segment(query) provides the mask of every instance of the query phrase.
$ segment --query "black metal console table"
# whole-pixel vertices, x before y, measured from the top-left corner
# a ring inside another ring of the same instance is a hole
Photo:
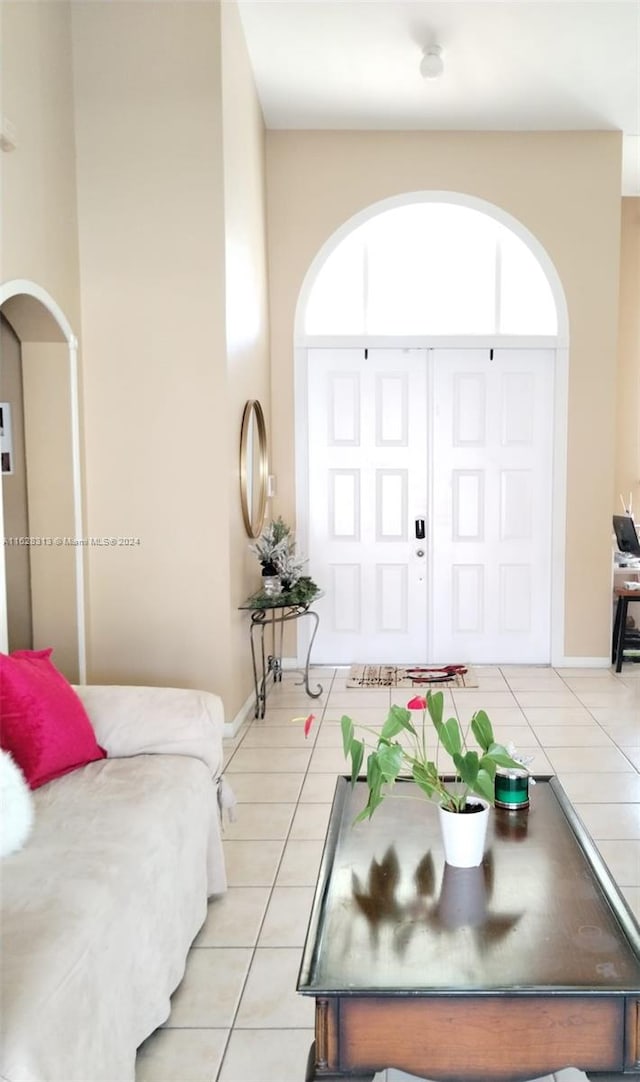
[[[256,701],[254,715],[257,719],[265,716],[268,678],[272,673],[274,683],[282,681],[282,657],[284,624],[307,616],[311,619],[313,626],[307,650],[302,679],[300,683],[311,698],[318,698],[324,689],[318,683],[316,691],[312,691],[309,684],[309,668],[311,652],[319,622],[319,615],[309,607],[324,594],[320,590],[304,602],[297,601],[294,596],[284,593],[277,596],[270,596],[260,592],[250,596],[239,608],[251,612],[250,637]],[[269,627],[271,631],[271,653],[265,651],[265,631]],[[259,646],[255,641],[259,632]]]

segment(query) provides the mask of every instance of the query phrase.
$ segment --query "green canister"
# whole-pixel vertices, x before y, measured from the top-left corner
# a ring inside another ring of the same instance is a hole
[[[500,808],[518,810],[529,807],[529,775],[527,771],[507,770],[497,769],[495,777],[495,806]]]

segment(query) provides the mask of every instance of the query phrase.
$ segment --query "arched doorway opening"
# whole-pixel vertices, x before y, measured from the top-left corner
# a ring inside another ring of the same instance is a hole
[[[318,661],[453,661],[551,663],[564,654],[564,562],[568,332],[567,306],[559,277],[545,250],[524,226],[496,206],[458,193],[420,191],[374,204],[343,224],[318,252],[305,277],[296,312],[296,470],[299,536],[327,593],[321,620],[325,635],[313,649]]]
[[[77,339],[67,318],[52,297],[38,284],[25,280],[13,280],[0,285],[1,342],[0,371],[3,423],[2,498],[0,502],[0,524],[5,541],[0,567],[0,650],[53,646],[56,665],[72,682],[86,681],[84,566],[81,485],[77,359]]]

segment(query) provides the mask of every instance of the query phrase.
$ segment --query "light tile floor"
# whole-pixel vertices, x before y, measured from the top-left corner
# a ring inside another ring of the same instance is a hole
[[[345,711],[364,724],[381,724],[391,701],[407,702],[407,692],[346,689],[344,669],[316,669],[313,674],[325,686],[321,699],[312,702],[297,685],[298,674],[289,673],[270,691],[266,718],[248,721],[235,738],[226,742],[226,772],[238,799],[238,819],[226,827],[224,844],[229,882],[228,894],[211,901],[207,919],[189,954],[185,978],[173,996],[171,1018],[139,1049],[136,1082],[303,1082],[308,1051],[313,1037],[313,1003],[295,993],[296,979],[337,773],[346,773],[338,721]],[[521,752],[535,756],[531,768],[538,773],[557,773],[637,916],[640,912],[640,665],[626,663],[620,675],[604,669],[553,669],[521,666],[477,668],[479,688],[447,693],[447,708],[466,722],[477,707],[487,709],[500,740],[513,740]],[[292,717],[313,711],[317,719],[308,740]],[[584,1075],[572,1068],[558,1073],[555,1082],[584,1082]],[[400,1082],[411,1077],[393,1069],[376,1076],[376,1082]]]

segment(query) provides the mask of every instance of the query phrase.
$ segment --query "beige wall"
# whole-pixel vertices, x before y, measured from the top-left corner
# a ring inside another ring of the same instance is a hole
[[[25,444],[30,536],[41,539],[75,538],[70,408],[69,357],[67,344],[51,343],[23,343],[22,361],[25,413]],[[72,683],[79,680],[76,599],[76,546],[55,542],[32,546],[30,553],[33,630],[33,646],[37,649],[54,646],[52,660]]]
[[[236,607],[256,583],[256,567],[241,526],[238,492],[238,439],[244,399],[258,396],[269,411],[264,189],[264,131],[235,4],[217,3],[110,3],[4,0],[2,4],[3,112],[16,126],[18,149],[2,158],[2,238],[0,278],[26,277],[50,292],[79,335],[83,372],[81,394],[86,536],[140,539],[140,544],[87,548],[89,679],[200,686],[221,692],[229,720],[251,692],[247,628]],[[80,267],[84,326],[80,325]],[[29,339],[47,339],[36,329]]]
[[[2,0],[0,7],[0,27],[2,36],[1,97],[3,114],[16,126],[17,149],[0,155],[2,182],[0,281],[24,277],[42,286],[63,310],[75,333],[79,335],[79,270],[78,265],[70,19],[69,6],[64,0]]]
[[[248,636],[236,609],[252,584],[239,511],[238,442],[244,397],[266,397],[268,387],[263,189],[263,131],[235,9],[212,2],[189,4],[177,2],[112,4],[73,3],[73,25],[84,358],[88,533],[93,535],[140,538],[140,545],[90,551],[90,678],[97,680],[198,686],[220,692],[230,721],[251,691]],[[222,41],[231,62],[221,66]]]
[[[69,4],[55,0],[27,3],[2,0],[0,11],[2,54],[1,106],[3,115],[15,125],[17,149],[0,155],[2,193],[1,208],[0,281],[25,278],[47,291],[79,335],[79,269],[78,264],[71,36]],[[27,458],[30,488],[30,531],[33,536],[54,535],[53,525],[65,523],[65,533],[74,533],[68,502],[71,491],[71,466],[67,445],[62,459],[53,461],[58,436],[69,429],[69,355],[66,347],[57,344],[64,338],[50,314],[34,299],[14,298],[4,308],[22,343],[27,439],[30,432],[35,450]],[[75,584],[72,549],[55,551],[41,547],[31,559],[35,645],[54,645],[54,659],[70,678],[78,678]],[[58,401],[64,410],[54,440],[47,440],[40,428],[44,415],[51,417]],[[28,395],[28,364],[33,361],[34,395]],[[55,467],[55,496],[49,473]],[[48,366],[39,371],[36,357]],[[49,396],[48,408],[42,396]],[[61,488],[65,496],[58,502]]]
[[[293,327],[296,303],[305,274],[318,250],[342,223],[376,201],[406,192],[428,190],[464,192],[499,206],[524,224],[545,247],[562,281],[568,306],[571,344],[569,383],[566,572],[564,654],[569,657],[607,657],[609,647],[611,562],[610,521],[614,476],[615,385],[619,259],[621,139],[618,133],[473,133],[271,132],[267,139],[267,171],[272,383],[273,456],[284,514],[293,519],[295,506],[293,443]]]
[[[636,520],[640,522],[640,197],[622,199],[620,302],[620,314],[618,356],[617,445],[616,476],[614,512],[621,512],[620,494],[627,504],[631,493]]]
[[[225,208],[226,310],[226,331],[229,415],[231,420],[228,454],[230,573],[231,601],[230,626],[232,664],[234,668],[234,686],[239,690],[251,687],[248,614],[238,612],[237,607],[259,584],[259,567],[255,555],[250,552],[241,514],[238,475],[240,425],[245,401],[257,398],[263,406],[268,433],[270,429],[270,382],[267,309],[265,175],[265,131],[236,3],[223,3],[222,8],[222,62]]]
[[[88,534],[95,536],[139,539],[139,544],[102,547],[90,552],[89,573],[91,600],[89,673],[91,681],[186,685],[228,691],[228,489],[225,483],[229,425],[224,358],[224,245],[219,13],[217,4],[145,3],[109,4],[73,3],[73,28],[79,224],[83,330]]]
[[[70,681],[78,682],[79,670],[76,574],[75,518],[72,451],[69,354],[67,343],[20,341],[2,320],[1,383],[12,406],[15,474],[2,478],[5,536],[26,539],[28,544],[7,546],[5,553],[9,649],[53,647],[53,660]],[[27,306],[19,300],[7,302],[6,309],[18,317],[15,326],[23,331],[29,322]],[[35,314],[34,325],[39,326],[40,307],[30,298]]]
[[[294,520],[292,332],[295,306],[302,280],[315,253],[341,223],[374,201],[407,191],[430,189],[464,191],[494,203],[521,220],[544,244],[563,281],[569,308],[571,341],[567,561],[567,656],[605,656],[608,650],[610,513],[620,487],[626,488],[627,447],[620,447],[614,483],[615,372],[618,276],[620,139],[616,133],[269,133],[266,143],[273,367],[269,408],[264,205],[264,132],[235,5],[214,3],[73,3],[51,0],[2,0],[2,109],[17,127],[18,150],[2,156],[1,280],[26,276],[49,291],[79,334],[84,368],[86,535],[140,537],[140,545],[102,548],[90,552],[90,678],[192,684],[221,691],[230,718],[249,692],[245,619],[235,608],[256,582],[256,569],[241,529],[237,489],[237,445],[243,401],[258,396],[267,412],[279,491],[277,511]],[[636,201],[624,201],[621,383],[634,334],[634,246],[637,230]],[[76,142],[83,303],[81,328],[75,160]]]

